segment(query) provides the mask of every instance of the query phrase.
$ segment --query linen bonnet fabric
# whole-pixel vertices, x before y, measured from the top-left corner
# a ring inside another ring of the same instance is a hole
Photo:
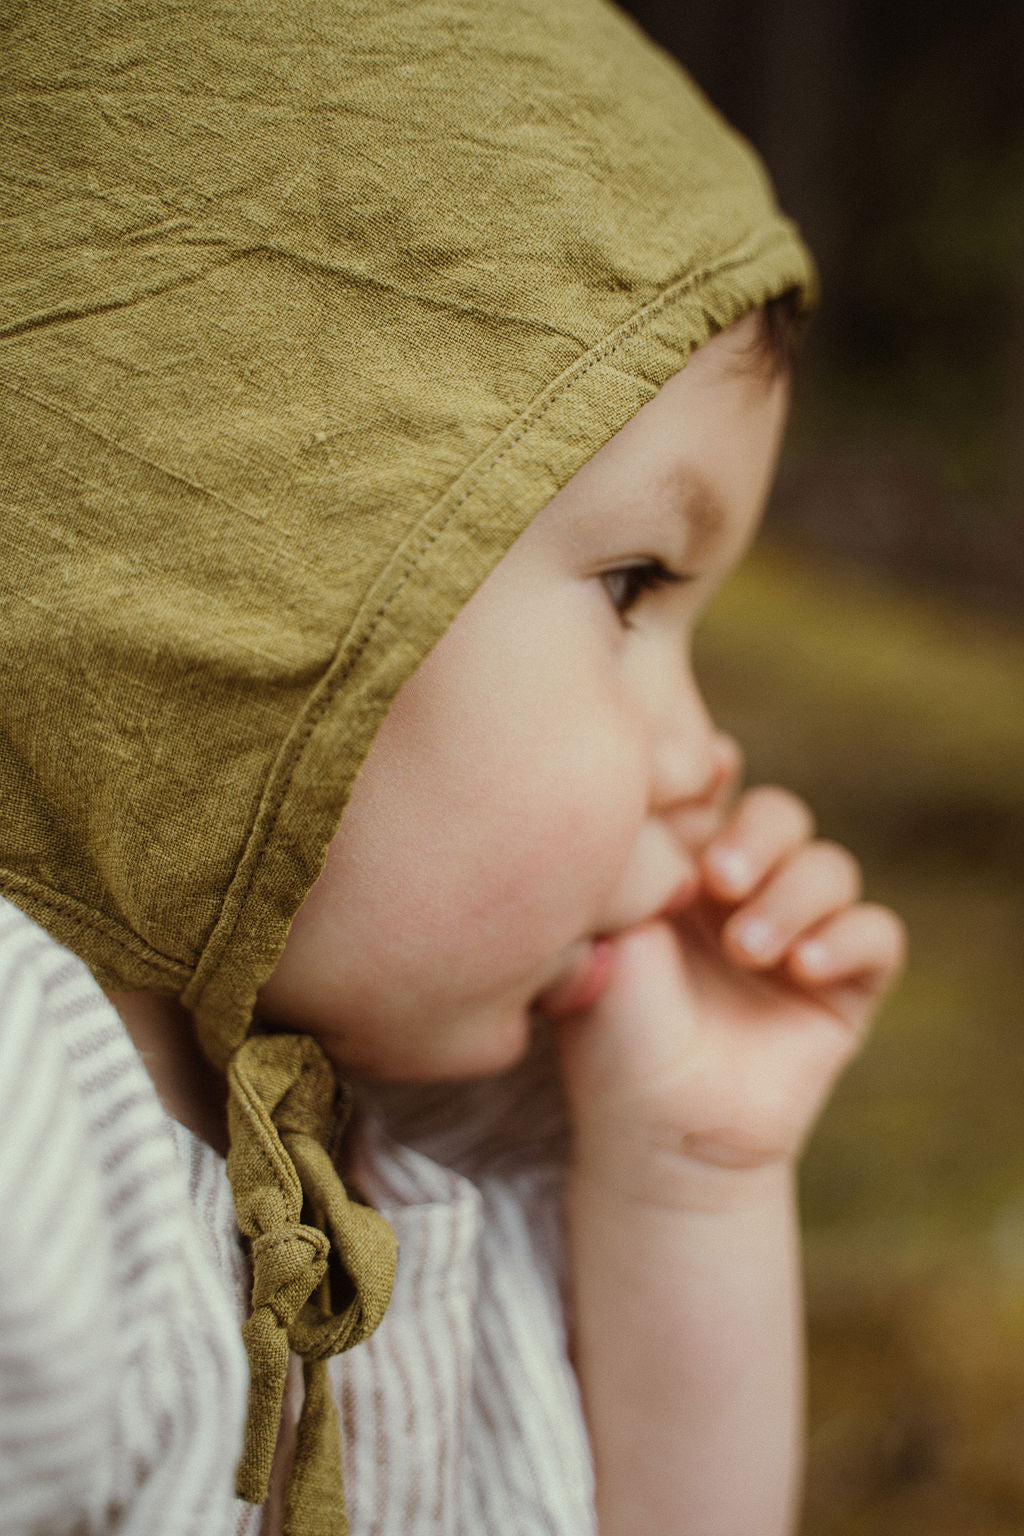
[[[232,1182],[257,1272],[248,1341],[253,1382],[242,1491],[263,1498],[289,1344],[306,1358],[309,1413],[300,1434],[294,1511],[329,1509],[339,1477],[336,1429],[319,1409],[318,1360],[365,1337],[387,1306],[394,1247],[380,1217],[347,1197],[325,1151],[334,1079],[318,1047],[299,1036],[249,1036],[254,1002],[323,859],[374,733],[399,688],[531,518],[718,328],[790,287],[811,295],[811,262],[752,155],[669,59],[603,0],[307,0],[294,4],[260,0],[0,0],[1,199],[0,250],[0,890],[85,960],[102,986],[175,993],[192,1012],[204,1051],[231,1078]],[[327,1240],[331,1232],[347,1273],[342,1299],[326,1299]]]

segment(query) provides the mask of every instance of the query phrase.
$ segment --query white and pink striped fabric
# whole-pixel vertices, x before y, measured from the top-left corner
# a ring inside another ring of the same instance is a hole
[[[244,1363],[236,1325],[246,1308],[248,1276],[222,1157],[165,1116],[119,1021],[84,968],[13,907],[0,901],[0,1529],[12,1536],[137,1532],[152,1536],[276,1536],[280,1515],[233,1500],[230,1487],[244,1409]],[[559,1208],[561,1119],[548,1065],[538,1057],[500,1084],[375,1093],[356,1140],[358,1177],[366,1194],[393,1222],[401,1243],[395,1296],[382,1326],[368,1342],[330,1364],[345,1435],[347,1502],[354,1536],[593,1536],[592,1470],[563,1317]],[[286,1418],[297,1417],[299,1380],[296,1372]]]
[[[206,1256],[167,1119],[125,1030],[84,966],[10,904],[0,900],[0,1528],[6,1536],[85,1536],[116,1531],[121,1536],[225,1531],[233,1518],[233,1470],[244,1415],[246,1367],[229,1296]]]

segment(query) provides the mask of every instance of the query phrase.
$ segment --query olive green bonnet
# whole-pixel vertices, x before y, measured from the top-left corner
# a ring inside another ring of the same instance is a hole
[[[396,692],[531,518],[716,330],[786,289],[812,289],[810,261],[753,155],[674,64],[603,0],[302,0],[32,0],[4,0],[0,54],[0,516],[0,890],[86,960],[102,986],[174,993],[192,1010],[204,1050],[232,1078],[233,1178],[243,1227],[268,1264],[249,1333],[260,1430],[242,1489],[262,1498],[280,1365],[291,1343],[312,1363],[366,1335],[386,1306],[392,1250],[381,1220],[353,1201],[318,1152],[327,1136],[322,1057],[297,1037],[244,1051],[256,996],[319,869],[366,751]],[[338,1472],[314,1435],[289,1520],[294,1531],[344,1528],[327,1489]],[[334,1234],[355,1292],[341,1311],[323,1299],[320,1225]],[[310,1403],[324,1378],[307,1366]]]

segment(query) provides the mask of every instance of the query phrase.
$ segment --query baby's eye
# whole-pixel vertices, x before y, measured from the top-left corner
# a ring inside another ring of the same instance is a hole
[[[603,572],[601,578],[612,605],[621,618],[625,617],[643,594],[683,580],[683,576],[670,570],[659,560],[646,560],[624,567]]]

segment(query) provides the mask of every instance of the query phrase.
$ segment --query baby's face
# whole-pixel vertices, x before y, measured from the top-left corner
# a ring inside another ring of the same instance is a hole
[[[320,879],[297,914],[280,962],[261,994],[261,1011],[313,1033],[337,1063],[391,1078],[436,1079],[499,1071],[523,1053],[537,1004],[556,1015],[586,1003],[601,987],[603,950],[593,940],[639,923],[665,908],[693,876],[695,851],[708,832],[708,805],[722,770],[723,752],[691,672],[693,628],[715,589],[744,553],[757,524],[776,458],[786,407],[786,381],[768,379],[750,358],[758,322],[750,317],[709,343],[574,477],[523,533],[398,696],[371,747]]]

